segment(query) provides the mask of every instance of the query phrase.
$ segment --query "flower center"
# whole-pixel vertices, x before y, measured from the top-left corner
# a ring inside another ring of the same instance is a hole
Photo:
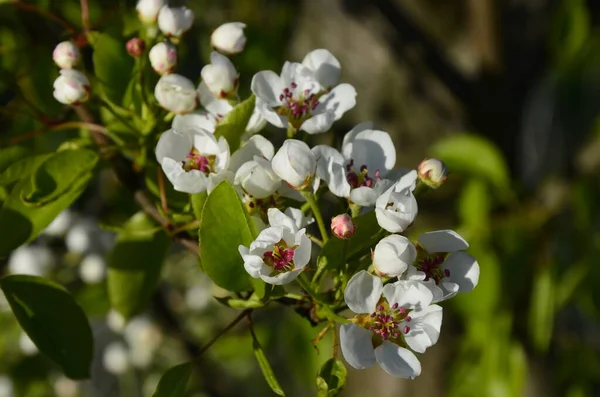
[[[420,271],[424,272],[426,276],[424,282],[433,279],[437,286],[442,279],[450,276],[450,271],[447,269],[442,269],[442,265],[447,257],[448,253],[429,253],[417,243],[417,258],[414,266]]]
[[[295,267],[293,261],[294,255],[294,251],[296,247],[289,247],[285,241],[281,240],[273,246],[273,251],[268,251],[263,254],[263,259],[265,263],[273,268],[277,272],[284,272],[294,270]]]
[[[262,199],[258,199],[254,197],[245,191],[243,193],[242,201],[245,205],[246,209],[250,215],[258,215],[263,221],[267,222],[268,220],[267,213],[269,208],[277,208],[283,211],[286,207],[284,204],[285,198],[279,195],[277,192],[270,196]]]
[[[319,100],[320,94],[311,93],[311,91],[307,89],[301,92],[297,92],[296,89],[299,86],[294,82],[292,82],[289,87],[284,88],[278,99],[284,103],[277,109],[277,113],[284,116],[287,116],[288,120],[295,128],[299,128],[303,121],[309,118],[319,104]]]
[[[382,342],[387,340],[401,346],[406,346],[403,336],[411,331],[410,322],[413,320],[409,314],[411,310],[401,306],[397,303],[390,305],[384,297],[381,297],[376,307],[375,312],[357,316],[355,322],[367,329],[373,332],[372,342],[374,347],[380,346]]]
[[[373,187],[373,185],[381,180],[380,175],[380,171],[377,169],[371,178],[368,174],[368,170],[366,165],[361,165],[358,173],[353,169],[354,161],[352,158],[346,166],[347,175],[346,176],[347,181],[353,189],[364,186],[369,187]]]
[[[186,172],[193,170],[198,170],[202,172],[207,175],[210,173],[214,172],[214,164],[216,159],[216,155],[211,155],[205,156],[201,154],[198,150],[194,148],[190,153],[186,155],[186,159],[183,163],[183,167]]]

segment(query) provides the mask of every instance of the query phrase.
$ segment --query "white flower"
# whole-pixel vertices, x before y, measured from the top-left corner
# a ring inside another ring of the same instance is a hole
[[[380,276],[387,277],[399,277],[407,270],[408,266],[412,265],[416,258],[417,254],[415,246],[404,236],[394,234],[380,240],[375,247],[373,255],[373,265],[376,271]]]
[[[154,23],[156,20],[159,12],[166,2],[165,0],[139,0],[136,6],[136,9],[138,13],[138,16],[142,22],[147,23]]]
[[[269,161],[256,155],[254,159],[243,164],[237,171],[234,179],[234,183],[240,185],[250,195],[257,199],[262,199],[270,196],[277,191],[281,184],[281,179],[275,174]]]
[[[80,58],[80,53],[78,48],[72,42],[68,41],[63,41],[57,45],[53,51],[53,59],[56,64],[62,69],[71,69],[79,62]]]
[[[152,67],[154,71],[161,75],[171,73],[177,64],[177,51],[175,46],[169,43],[163,42],[159,42],[152,47],[149,52],[149,59]]]
[[[156,157],[167,177],[173,185],[175,190],[187,193],[200,193],[206,191],[210,192],[216,185],[226,177],[230,154],[228,144],[225,138],[221,137],[217,140],[213,134],[200,128],[193,128],[189,127],[177,131],[173,129],[167,131],[162,134],[156,146]]]
[[[231,157],[229,168],[231,171],[235,172],[245,163],[252,160],[257,156],[261,157],[267,160],[272,160],[274,153],[274,146],[269,140],[260,135],[254,135],[237,150]]]
[[[65,235],[71,225],[73,221],[73,216],[70,210],[66,209],[59,214],[44,230],[42,233],[43,234],[54,237],[61,237]]]
[[[0,397],[14,397],[13,391],[14,391],[12,379],[6,375],[0,374]]]
[[[38,353],[38,351],[37,347],[27,334],[24,332],[22,332],[19,339],[19,347],[25,356],[32,356]]]
[[[132,364],[136,367],[141,368],[145,368],[149,366],[153,359],[156,351],[162,342],[163,336],[157,325],[148,318],[143,316],[139,316],[131,320],[124,329],[123,334],[129,348],[129,357]]]
[[[451,298],[458,292],[470,292],[478,283],[480,268],[475,258],[463,251],[470,246],[459,234],[451,230],[442,230],[425,233],[419,236],[417,247],[417,258],[413,265],[408,267],[406,278],[410,280],[422,280],[432,287],[434,283],[441,291],[435,288],[431,288],[434,293],[434,302]]]
[[[197,94],[193,83],[185,77],[177,74],[169,74],[161,77],[157,83],[155,90],[155,96],[160,106],[174,113],[179,114],[189,113],[195,109],[197,105]]]
[[[236,94],[238,83],[238,74],[232,62],[226,57],[216,52],[211,52],[211,63],[203,67],[201,71],[202,80],[206,85],[213,95],[221,99],[231,96]]]
[[[244,261],[244,266],[247,272],[254,278],[260,278],[267,283],[275,285],[287,284],[295,279],[309,262],[311,253],[311,242],[305,234],[305,229],[298,230],[298,225],[296,221],[275,208],[269,208],[268,215],[270,227],[261,231],[256,240],[251,243],[250,248],[241,245],[237,248]]]
[[[328,145],[318,145],[312,149],[317,159],[317,175],[327,183],[331,192],[338,197],[346,197],[352,202],[362,206],[371,206],[390,183],[382,180],[394,166],[396,161],[396,151],[389,134],[383,131],[373,130],[371,122],[365,122],[358,125],[346,134],[343,141],[341,153]]]
[[[129,357],[129,352],[126,346],[121,342],[112,342],[106,346],[103,356],[103,364],[105,369],[110,373],[117,375],[121,375],[125,373],[129,370],[131,363]]]
[[[309,52],[302,61],[302,64],[312,71],[315,78],[324,88],[329,89],[337,85],[340,79],[341,71],[341,66],[339,61],[327,49],[319,49]]]
[[[296,189],[302,189],[310,185],[315,174],[316,166],[316,159],[314,155],[307,144],[301,141],[292,139],[287,139],[272,159],[272,163],[273,171],[283,180]]]
[[[123,332],[126,325],[126,321],[124,317],[118,312],[112,309],[108,313],[106,319],[107,326],[114,332],[119,333]]]
[[[280,76],[271,71],[262,71],[253,76],[251,89],[257,98],[257,106],[269,123],[280,128],[287,128],[289,123],[295,130],[303,130],[310,134],[320,133],[329,130],[334,121],[340,119],[345,112],[353,108],[356,103],[356,91],[350,84],[341,84],[329,91],[325,90],[316,78],[314,72],[307,67],[299,63],[285,62]]]
[[[8,262],[8,271],[12,274],[22,274],[38,276],[44,276],[51,270],[55,263],[55,260],[52,251],[48,248],[44,246],[30,245],[24,245],[13,251]]]
[[[378,223],[382,228],[392,233],[400,233],[413,223],[418,211],[417,203],[413,193],[416,184],[417,174],[414,170],[402,176],[398,181],[376,199],[375,206],[375,211]]]
[[[421,366],[419,360],[407,347],[421,354],[429,347],[436,343],[438,339],[442,320],[442,307],[430,304],[433,298],[431,291],[421,283],[414,281],[401,281],[383,286],[380,278],[371,275],[363,270],[354,275],[348,283],[344,295],[346,304],[356,314],[352,324],[343,324],[340,329],[340,344],[345,360],[355,369],[364,369],[378,363],[389,374],[399,377],[413,379],[421,374]]]
[[[178,38],[192,27],[195,17],[193,11],[185,7],[176,7],[172,8],[165,5],[160,10],[158,16],[158,27],[166,36]]]
[[[82,261],[79,267],[79,275],[83,282],[87,284],[96,284],[101,282],[104,280],[106,271],[106,265],[104,257],[98,254],[88,254]]]
[[[172,128],[176,131],[180,131],[186,128],[199,128],[205,130],[209,132],[214,133],[216,128],[217,122],[216,118],[211,114],[205,111],[196,109],[192,112],[175,116],[172,123]]]
[[[246,41],[244,33],[245,24],[240,22],[230,22],[221,25],[211,34],[211,46],[222,53],[230,55],[231,54],[235,54],[243,51]]]
[[[70,69],[62,69],[60,72],[60,76],[53,83],[54,90],[53,94],[56,100],[64,104],[76,105],[84,102],[88,100],[90,92],[90,83],[87,77],[79,71]]]
[[[439,187],[446,181],[448,174],[448,169],[444,163],[440,160],[435,158],[424,159],[419,165],[418,168],[418,175],[419,179],[428,186],[435,189]]]

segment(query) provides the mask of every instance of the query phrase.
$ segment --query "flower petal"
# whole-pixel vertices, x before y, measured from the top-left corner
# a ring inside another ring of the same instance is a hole
[[[201,171],[193,170],[186,172],[183,168],[181,163],[167,157],[164,157],[161,165],[166,176],[173,185],[174,189],[181,192],[193,194],[206,191],[207,187],[207,177]]]
[[[260,135],[253,135],[244,145],[234,152],[230,159],[229,169],[234,172],[238,170],[241,165],[249,161],[253,160],[255,156],[260,156],[266,158],[267,160],[271,160],[274,154],[274,148],[272,143],[267,139]]]
[[[415,354],[405,348],[396,345],[388,341],[384,341],[384,343],[375,349],[375,354],[377,361],[384,370],[391,375],[402,378],[413,379],[420,375],[421,371],[421,365]]]
[[[281,103],[279,97],[285,88],[281,78],[273,71],[262,71],[255,74],[252,79],[251,86],[251,90],[256,96],[259,99],[265,103],[270,107],[279,106]]]
[[[311,255],[311,242],[305,234],[306,230],[302,229],[296,233],[295,238],[295,242],[297,246],[294,252],[293,260],[295,265],[297,269],[302,269],[309,263]]]
[[[164,158],[170,158],[176,161],[181,161],[185,160],[187,154],[189,154],[192,147],[192,141],[187,133],[177,133],[174,129],[170,129],[162,134],[159,139],[155,150],[155,154],[158,162],[162,164]]]
[[[354,139],[347,141],[342,151],[344,157],[355,160],[356,168],[366,164],[368,170],[371,175],[379,169],[381,176],[385,176],[394,166],[396,161],[396,149],[390,136],[387,132],[376,130],[366,129],[354,135]]]
[[[199,85],[196,91],[200,102],[203,107],[210,113],[216,117],[221,118],[230,112],[233,108],[227,100],[217,98],[210,90],[203,80]]]
[[[344,83],[337,86],[328,93],[319,98],[319,104],[315,110],[316,114],[326,110],[330,111],[334,113],[334,120],[338,120],[342,117],[344,113],[353,108],[356,104],[356,90],[352,85]]]
[[[291,271],[290,271],[271,276],[264,274],[260,276],[262,280],[269,284],[276,285],[280,285],[287,284],[291,282],[296,279],[303,269],[296,269]]]
[[[372,130],[374,126],[372,121],[366,121],[360,123],[353,127],[350,131],[346,133],[343,139],[342,146],[342,148],[346,146],[348,142],[353,142],[357,134],[365,130]]]
[[[348,283],[344,295],[345,301],[349,308],[355,313],[371,313],[375,311],[375,307],[381,296],[383,288],[381,279],[370,274],[363,269],[352,277]]]
[[[373,254],[373,266],[377,269],[377,273],[381,273],[387,277],[400,277],[416,259],[417,252],[414,246],[406,237],[394,234],[380,240],[375,247]]]
[[[311,149],[317,160],[317,176],[325,181],[333,194],[339,197],[348,197],[350,193],[350,186],[346,178],[346,172],[344,166],[346,161],[339,151],[329,146],[325,145],[317,145]]]
[[[383,289],[383,294],[387,300],[392,305],[397,303],[399,307],[403,307],[407,309],[418,311],[422,310],[430,304],[433,298],[433,294],[430,289],[425,286],[419,281],[400,280],[392,284],[387,284]]]
[[[296,233],[297,231],[296,225],[293,219],[292,219],[276,208],[269,208],[267,214],[270,226],[284,227],[291,231],[292,233]]]
[[[355,324],[343,324],[340,328],[340,344],[343,356],[348,364],[357,369],[364,369],[372,366],[375,362],[376,358],[371,339],[373,334],[369,331]]]
[[[214,133],[216,126],[216,120],[213,115],[205,111],[201,110],[196,110],[192,112],[184,115],[176,115],[173,120],[172,127],[175,131],[181,132],[187,128],[200,128],[210,132]]]
[[[455,252],[467,249],[469,246],[467,242],[457,233],[451,230],[440,230],[422,234],[418,238],[418,243],[430,253],[441,252]]]
[[[449,281],[458,284],[460,292],[470,292],[478,283],[480,272],[480,268],[475,258],[466,252],[459,251],[451,254],[446,260],[443,265],[444,269],[448,269],[450,273]]]
[[[350,195],[350,201],[359,205],[366,207],[374,205],[378,197],[375,189],[366,186],[362,186],[351,190]]]
[[[299,129],[305,131],[310,134],[316,134],[325,132],[329,130],[335,120],[336,114],[332,111],[324,110],[320,112],[316,111],[314,115],[302,123]]]
[[[430,305],[422,311],[411,316],[412,318],[410,322],[405,322],[407,326],[411,327],[409,332],[404,337],[405,340],[409,347],[416,352],[420,353],[424,353],[426,349],[430,347],[436,343],[439,337],[443,314],[442,307],[435,305]]]
[[[261,100],[257,98],[256,107],[260,112],[263,117],[270,123],[275,126],[279,128],[286,128],[288,124],[288,119],[284,116],[280,115],[271,108],[268,104]]]
[[[335,86],[339,82],[341,71],[341,66],[339,61],[326,49],[317,49],[308,53],[301,63],[313,71],[315,77],[323,87],[328,88]]]

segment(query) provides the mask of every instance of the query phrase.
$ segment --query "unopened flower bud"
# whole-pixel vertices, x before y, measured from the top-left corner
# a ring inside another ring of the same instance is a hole
[[[144,51],[145,47],[145,45],[144,41],[137,37],[130,39],[126,44],[126,48],[128,53],[133,57],[138,57],[142,55]]]
[[[246,41],[244,33],[245,24],[240,22],[229,22],[231,23],[226,23],[218,27],[211,35],[211,45],[220,52],[226,54],[235,54],[243,51]]]
[[[237,92],[238,80],[238,74],[232,62],[226,57],[217,52],[211,52],[211,63],[202,67],[201,74],[202,79],[210,91],[218,98],[223,99],[235,94]]]
[[[141,21],[148,24],[155,23],[160,10],[165,4],[165,0],[139,0],[136,7],[137,12],[139,17]]]
[[[174,68],[177,64],[177,54],[176,47],[169,43],[161,42],[155,45],[150,49],[149,53],[149,57],[151,65],[155,72],[161,75],[170,74]]]
[[[54,90],[53,94],[56,100],[64,104],[76,105],[84,102],[88,100],[90,91],[90,82],[84,74],[76,70],[68,69],[62,69],[60,72],[61,75],[56,79],[53,86]]]
[[[345,213],[344,214],[340,214],[332,218],[331,223],[331,230],[333,234],[337,237],[341,239],[346,239],[350,238],[354,235],[356,228],[355,224],[349,214]]]
[[[178,38],[192,27],[195,17],[193,11],[185,7],[172,8],[165,6],[160,9],[158,16],[158,24],[159,28],[166,36]]]
[[[176,114],[184,114],[193,111],[197,105],[197,93],[194,85],[190,80],[183,76],[176,74],[169,74],[161,77],[158,82],[155,88],[155,96],[161,107]]]
[[[282,146],[275,155],[272,160],[272,166],[273,170],[279,177],[285,181],[292,187],[298,190],[304,189],[310,185],[314,177],[316,170],[316,159],[309,146],[302,141],[291,139],[285,140]]]
[[[71,69],[79,62],[80,58],[80,53],[78,48],[71,41],[65,41],[58,44],[55,48],[53,52],[53,59],[56,64],[62,69]]]
[[[439,187],[444,183],[447,178],[448,170],[446,166],[442,161],[435,158],[424,159],[419,165],[418,168],[418,176],[420,181],[424,183],[431,188],[435,189]]]

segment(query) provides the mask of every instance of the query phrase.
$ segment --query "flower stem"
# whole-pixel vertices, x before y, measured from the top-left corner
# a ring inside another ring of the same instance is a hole
[[[216,335],[207,343],[201,347],[198,353],[198,357],[196,359],[204,353],[222,336],[235,326],[239,322],[245,317],[246,317],[251,313],[253,309],[246,309],[240,313],[234,320],[221,331]]]
[[[303,195],[306,199],[312,211],[320,231],[321,237],[324,244],[326,244],[329,238],[322,215],[314,196],[311,192],[303,193]]]
[[[289,139],[293,138],[296,132],[296,130],[291,123],[288,123],[287,134],[287,138]]]
[[[304,273],[302,273],[295,279],[298,283],[315,302],[319,303],[323,303],[322,299],[319,295],[312,287],[310,283],[307,279]]]

